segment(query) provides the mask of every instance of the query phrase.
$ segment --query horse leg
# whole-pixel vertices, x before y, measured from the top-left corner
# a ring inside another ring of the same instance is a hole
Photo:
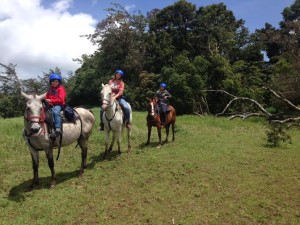
[[[131,150],[131,129],[127,129],[127,136],[128,144],[128,148],[127,152],[129,153]]]
[[[103,157],[103,159],[105,159],[108,153],[109,138],[109,131],[105,131],[106,135],[105,133],[105,151]]]
[[[171,124],[172,128],[171,127],[172,131],[172,142],[174,142],[175,138],[175,134],[174,129],[175,123],[173,123]]]
[[[79,139],[78,143],[81,149],[81,156],[82,162],[81,160],[81,165],[79,173],[79,177],[80,175],[81,177],[84,172],[84,170],[87,166],[86,164],[87,158],[87,154],[88,146],[87,148],[88,140],[81,135]]]
[[[150,141],[151,134],[152,126],[150,125],[148,125],[148,138],[146,144],[147,145],[149,145]]]
[[[51,179],[50,188],[52,188],[56,186],[56,176],[54,167],[53,152],[53,147],[49,147],[45,152],[46,152],[46,154],[48,161],[48,165],[51,171]]]
[[[122,130],[118,130],[116,133],[117,137],[118,152],[119,156],[121,153],[121,144]]]
[[[169,133],[170,124],[166,124],[165,129],[166,127],[166,136],[165,143],[168,143],[168,139]]]
[[[159,140],[159,146],[158,144],[157,148],[160,148],[162,144],[161,139],[161,128],[159,127],[157,127],[158,136]]]
[[[113,148],[116,137],[116,135],[114,131],[112,135],[112,140],[109,147],[108,151],[111,152]]]
[[[32,149],[30,149],[30,152],[32,160],[33,176],[32,184],[31,184],[28,188],[30,191],[35,189],[39,184],[39,177],[38,173],[39,161],[39,152]]]

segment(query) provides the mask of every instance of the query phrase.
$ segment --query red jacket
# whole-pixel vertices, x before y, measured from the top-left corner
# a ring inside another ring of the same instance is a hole
[[[65,104],[66,93],[65,88],[61,85],[60,85],[55,88],[56,87],[50,86],[50,87],[45,97],[45,99],[50,99],[51,101],[51,105],[60,105],[64,106]]]

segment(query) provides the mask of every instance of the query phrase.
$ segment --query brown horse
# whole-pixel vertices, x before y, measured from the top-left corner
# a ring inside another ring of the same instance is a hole
[[[149,144],[150,140],[151,133],[152,127],[156,127],[158,132],[159,144],[158,148],[159,146],[160,148],[162,144],[161,137],[161,129],[164,127],[166,128],[166,136],[165,143],[169,142],[168,141],[168,139],[170,124],[172,128],[172,141],[176,140],[175,139],[174,132],[174,127],[176,120],[176,110],[171,106],[168,107],[168,112],[167,112],[164,126],[161,123],[160,115],[159,110],[158,100],[155,96],[155,98],[148,99],[148,114],[146,120],[147,120],[148,132],[148,138],[146,144],[147,145]]]

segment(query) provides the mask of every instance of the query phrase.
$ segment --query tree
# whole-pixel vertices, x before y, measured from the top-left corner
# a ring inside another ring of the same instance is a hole
[[[235,60],[238,54],[238,50],[242,49],[249,42],[248,38],[249,34],[247,29],[244,26],[244,20],[236,20],[236,19],[232,11],[228,10],[222,2],[218,4],[213,4],[205,7],[201,7],[197,10],[195,19],[193,22],[193,36],[194,40],[193,45],[195,50],[195,54],[200,54],[207,56],[212,55],[219,54],[226,57],[231,60]]]
[[[100,68],[106,75],[111,74],[118,68],[123,69],[126,73],[126,79],[127,83],[135,83],[136,79],[136,75],[140,73],[143,69],[145,52],[144,43],[146,36],[147,19],[139,12],[136,14],[131,15],[125,8],[118,4],[113,4],[114,8],[107,9],[108,17],[99,23],[94,33],[91,37],[91,41],[99,46],[99,54],[95,55],[102,58]]]
[[[15,69],[16,65],[11,64],[7,65],[0,63],[0,65],[4,70],[5,71],[1,72],[0,79],[0,117],[7,118],[21,115],[24,104],[21,100],[20,96],[21,90],[21,84],[16,73]]]
[[[300,15],[300,1],[296,0],[291,6],[284,9],[282,13],[283,19],[280,23],[280,28],[276,29],[269,24],[265,24],[265,28],[257,31],[256,36],[266,51],[267,55],[270,59],[268,67],[268,73],[271,74],[272,87],[274,90],[282,92],[288,99],[296,104],[300,104],[300,95],[299,90],[300,84],[299,80],[300,60],[300,23],[299,19]],[[282,110],[287,110],[283,106]]]

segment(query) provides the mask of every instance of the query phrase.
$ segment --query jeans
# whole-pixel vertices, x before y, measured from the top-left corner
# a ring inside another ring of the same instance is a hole
[[[162,113],[165,113],[166,114],[168,110],[168,104],[164,103],[159,103],[160,108]]]
[[[56,105],[52,107],[52,113],[54,125],[55,128],[61,128],[62,123],[61,118],[60,112],[61,112],[63,107],[59,105]]]
[[[159,103],[160,111],[160,119],[162,124],[165,124],[166,120],[166,116],[168,109],[168,104],[161,102]]]
[[[119,98],[119,103],[124,113],[124,118],[125,122],[129,122],[130,118],[130,112],[128,103],[122,98],[120,100]]]
[[[118,102],[120,105],[124,114],[124,118],[125,122],[129,122],[130,120],[130,112],[128,103],[123,99],[122,98],[118,100]],[[100,122],[103,123],[103,112],[100,107]]]

